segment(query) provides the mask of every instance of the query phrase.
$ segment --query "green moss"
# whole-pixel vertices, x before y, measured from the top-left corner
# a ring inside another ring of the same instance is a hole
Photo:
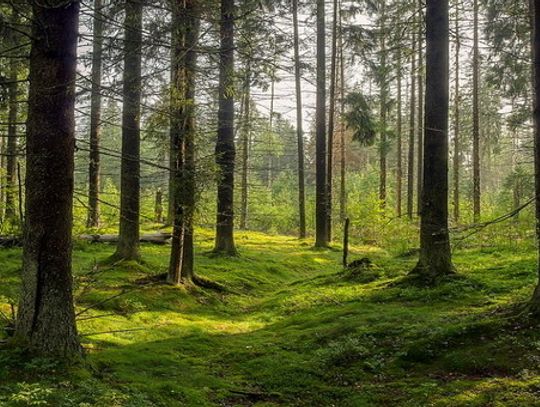
[[[540,391],[540,330],[522,325],[516,311],[529,296],[535,281],[535,248],[464,249],[455,253],[454,261],[460,275],[432,289],[401,283],[415,262],[415,256],[393,257],[391,253],[404,252],[400,247],[384,251],[368,246],[353,246],[351,258],[369,257],[378,266],[360,279],[343,278],[339,250],[314,251],[304,240],[241,231],[238,235],[240,257],[218,258],[208,255],[213,242],[211,231],[199,230],[197,249],[197,273],[228,288],[224,293],[192,287],[174,287],[148,281],[147,277],[166,272],[169,246],[142,246],[144,263],[104,264],[114,246],[76,242],[74,256],[77,308],[86,357],[84,365],[63,369],[46,360],[29,361],[12,349],[0,349],[0,406],[39,405],[64,406],[319,406],[435,405],[440,406],[534,406]],[[0,250],[0,311],[9,316],[11,302],[16,303],[19,282],[20,250]]]

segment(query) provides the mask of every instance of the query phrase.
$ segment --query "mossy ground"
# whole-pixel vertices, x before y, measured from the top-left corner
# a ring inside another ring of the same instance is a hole
[[[369,257],[375,265],[368,278],[357,280],[343,276],[338,250],[314,251],[310,243],[287,237],[239,232],[237,240],[241,255],[237,258],[216,258],[205,254],[213,243],[211,232],[200,231],[197,252],[197,273],[228,287],[228,292],[220,293],[193,287],[179,288],[157,284],[139,284],[136,280],[166,271],[169,246],[143,246],[144,265],[124,264],[100,267],[95,265],[113,252],[113,246],[77,243],[74,255],[78,313],[95,304],[100,304],[79,316],[79,327],[87,354],[83,364],[67,367],[46,359],[30,359],[14,350],[0,350],[0,406],[48,405],[53,406],[448,406],[540,406],[540,327],[531,326],[519,315],[520,307],[529,297],[535,282],[535,250],[528,246],[457,250],[454,259],[459,275],[432,289],[400,283],[404,274],[414,266],[415,257],[397,256],[374,247],[357,246],[352,249],[354,258]],[[10,314],[9,300],[16,297],[20,264],[20,250],[0,250],[0,311]]]

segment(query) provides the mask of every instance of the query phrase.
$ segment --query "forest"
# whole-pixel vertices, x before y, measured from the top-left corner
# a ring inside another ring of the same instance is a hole
[[[540,407],[540,0],[0,0],[0,407],[305,406]]]

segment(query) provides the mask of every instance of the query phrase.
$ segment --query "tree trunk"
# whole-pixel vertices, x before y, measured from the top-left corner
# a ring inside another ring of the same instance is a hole
[[[540,318],[540,244],[538,244],[540,240],[540,0],[531,0],[533,21],[533,33],[532,38],[534,90],[534,96],[533,100],[534,110],[533,114],[534,124],[534,140],[535,174],[535,186],[536,196],[535,200],[536,208],[536,233],[538,250],[538,271],[539,281],[534,292],[531,302],[531,310],[533,315],[538,319]]]
[[[337,60],[337,38],[338,16],[338,0],[333,0],[333,14],[332,37],[332,50],[331,59],[329,107],[328,122],[328,133],[327,184],[327,237],[330,242],[332,239],[332,208],[333,204],[332,200],[333,196],[333,157],[334,131],[336,95]]]
[[[414,167],[415,145],[415,117],[416,95],[416,47],[417,43],[416,38],[416,33],[414,30],[412,42],[411,69],[410,103],[409,112],[409,129],[408,152],[407,186],[407,212],[409,219],[413,219],[414,209]]]
[[[473,216],[474,222],[479,222],[481,214],[481,190],[480,167],[480,140],[479,117],[479,68],[480,64],[479,57],[479,46],[478,7],[478,0],[474,0],[474,16],[473,61],[473,158]]]
[[[30,79],[26,144],[26,220],[24,242],[21,299],[17,318],[16,337],[41,354],[72,358],[81,352],[76,326],[72,290],[71,256],[72,244],[72,206],[74,182],[74,113],[79,5],[78,1],[48,1],[47,7],[33,2],[32,46],[30,60]]]
[[[380,124],[381,130],[379,152],[379,162],[380,166],[379,171],[379,197],[381,209],[385,210],[387,195],[386,191],[387,185],[387,136],[386,132],[387,108],[387,92],[388,94],[386,69],[387,61],[386,39],[385,37],[386,33],[385,22],[386,15],[384,1],[382,4],[380,34],[381,36],[380,65],[377,69],[381,70],[379,87],[380,85]]]
[[[426,104],[424,130],[425,149],[420,232],[420,256],[419,261],[412,273],[417,275],[428,283],[434,283],[440,277],[454,272],[451,259],[448,225],[448,146],[449,66],[449,31],[448,0],[427,0],[426,27],[426,93],[425,98]]]
[[[317,62],[316,129],[316,236],[315,247],[323,248],[328,246],[328,228],[327,224],[328,220],[327,212],[328,206],[327,200],[328,196],[326,167],[327,163],[326,122],[326,61],[325,28],[325,4],[324,0],[317,0]]]
[[[6,173],[5,196],[5,219],[15,224],[17,217],[17,212],[15,196],[17,189],[17,179],[16,175],[17,165],[17,131],[18,109],[18,91],[19,89],[17,80],[18,66],[15,58],[11,58],[9,62],[10,66],[10,82],[8,90],[8,124],[6,158]]]
[[[178,285],[187,281],[191,281],[193,277],[193,217],[195,201],[195,173],[194,143],[195,131],[195,109],[194,105],[195,91],[195,77],[197,53],[196,49],[199,33],[198,11],[194,0],[177,0],[173,8],[172,59],[173,79],[171,95],[175,96],[171,100],[171,140],[176,152],[176,158],[173,169],[174,175],[174,208],[173,229],[169,267],[168,280],[171,284]]]
[[[140,119],[141,85],[142,21],[143,8],[141,1],[127,0],[125,7],[124,74],[123,83],[122,141],[121,178],[121,200],[119,238],[115,258],[126,260],[139,260],[140,256],[139,249],[140,186]]]
[[[234,211],[233,207],[234,197],[234,178],[235,158],[236,154],[234,140],[234,100],[231,91],[234,81],[234,0],[221,0],[220,45],[219,103],[218,118],[218,131],[216,147],[216,162],[221,172],[218,182],[217,205],[217,218],[215,248],[214,252],[230,255],[237,255],[234,239]]]
[[[306,235],[305,193],[305,181],[304,158],[304,142],[303,125],[302,102],[301,77],[301,71],[299,47],[298,18],[298,0],[292,0],[294,39],[295,76],[296,96],[297,141],[298,151],[298,193],[299,215],[299,238],[304,239]]]
[[[344,53],[342,19],[341,6],[340,9],[339,31],[340,47],[340,98],[341,96],[340,105],[340,152],[340,219],[343,223],[347,217],[347,203],[346,180],[346,150],[345,127],[344,119],[343,119],[345,112],[345,70],[344,66],[345,62]]]
[[[99,227],[99,199],[100,177],[100,157],[99,146],[100,142],[101,100],[102,62],[103,40],[104,21],[105,17],[102,13],[103,0],[94,0],[94,6],[93,29],[93,41],[91,85],[90,137],[89,170],[89,181],[88,212],[87,227]]]
[[[460,214],[460,156],[461,152],[460,141],[460,76],[459,72],[460,66],[460,51],[461,45],[459,23],[459,2],[456,1],[455,31],[456,39],[455,68],[455,93],[454,98],[454,141],[453,170],[453,209],[455,222],[459,222]]]

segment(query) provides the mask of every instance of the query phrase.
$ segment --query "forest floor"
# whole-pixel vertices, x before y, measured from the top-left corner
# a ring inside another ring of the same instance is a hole
[[[240,232],[237,237],[240,258],[214,258],[204,253],[212,247],[211,233],[201,230],[196,262],[198,274],[226,286],[224,293],[198,288],[178,288],[140,280],[166,271],[169,246],[143,246],[145,264],[95,265],[113,252],[111,245],[76,243],[74,262],[79,327],[86,353],[83,364],[65,367],[50,359],[29,359],[14,350],[0,350],[0,406],[400,406],[540,406],[540,327],[529,326],[519,314],[520,306],[528,299],[536,279],[534,248],[502,247],[461,249],[455,253],[455,264],[459,274],[435,288],[420,288],[403,282],[404,275],[414,266],[415,256],[397,256],[375,247],[353,246],[352,259],[370,257],[374,266],[355,275],[342,272],[339,250],[315,251],[308,243],[289,237]],[[0,311],[10,314],[9,300],[16,295],[20,257],[20,249],[0,250]]]

